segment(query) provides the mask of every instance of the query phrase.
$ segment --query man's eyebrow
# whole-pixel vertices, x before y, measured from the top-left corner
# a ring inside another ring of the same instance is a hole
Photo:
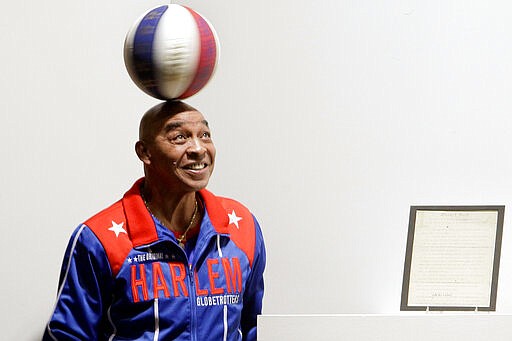
[[[184,123],[185,122],[179,121],[173,121],[175,122],[170,122],[165,125],[164,127],[164,131],[167,132],[168,132],[181,127]]]
[[[164,127],[164,130],[166,133],[175,129],[177,129],[183,126],[186,123],[183,121],[173,121],[175,122],[171,122],[167,123]],[[209,128],[209,124],[207,120],[202,120],[201,123],[205,125],[205,126]]]

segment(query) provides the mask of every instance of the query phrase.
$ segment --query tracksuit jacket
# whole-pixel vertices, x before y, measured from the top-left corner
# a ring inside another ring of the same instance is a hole
[[[141,178],[119,201],[92,217],[74,231],[66,251],[59,281],[59,289],[56,305],[42,340],[256,340],[256,316],[261,313],[263,290],[263,273],[265,265],[265,250],[261,230],[254,216],[243,206],[234,200],[218,197],[205,189],[198,192],[206,208],[197,239],[191,250],[185,251],[178,245],[175,236],[149,213],[140,195]]]

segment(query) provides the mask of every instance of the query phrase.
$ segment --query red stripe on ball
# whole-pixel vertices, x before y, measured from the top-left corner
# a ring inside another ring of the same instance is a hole
[[[211,77],[215,67],[217,56],[217,46],[214,35],[208,23],[197,13],[191,9],[185,6],[184,7],[189,11],[195,20],[199,30],[200,36],[200,57],[197,69],[193,80],[185,92],[178,97],[182,99],[192,96],[204,87]]]

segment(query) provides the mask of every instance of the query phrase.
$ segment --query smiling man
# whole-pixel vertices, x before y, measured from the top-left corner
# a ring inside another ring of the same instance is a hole
[[[263,273],[265,265],[265,249],[260,227],[250,211],[235,200],[218,197],[205,189],[213,171],[216,153],[208,123],[199,111],[180,101],[168,101],[153,107],[142,118],[135,150],[144,167],[144,174],[120,200],[81,224],[73,234],[64,257],[55,309],[45,331],[43,340],[256,340],[256,317],[261,311],[263,292]]]

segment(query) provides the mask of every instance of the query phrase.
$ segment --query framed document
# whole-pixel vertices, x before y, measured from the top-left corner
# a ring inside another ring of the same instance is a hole
[[[500,257],[505,206],[411,206],[402,289],[401,310],[470,310],[495,311]]]

